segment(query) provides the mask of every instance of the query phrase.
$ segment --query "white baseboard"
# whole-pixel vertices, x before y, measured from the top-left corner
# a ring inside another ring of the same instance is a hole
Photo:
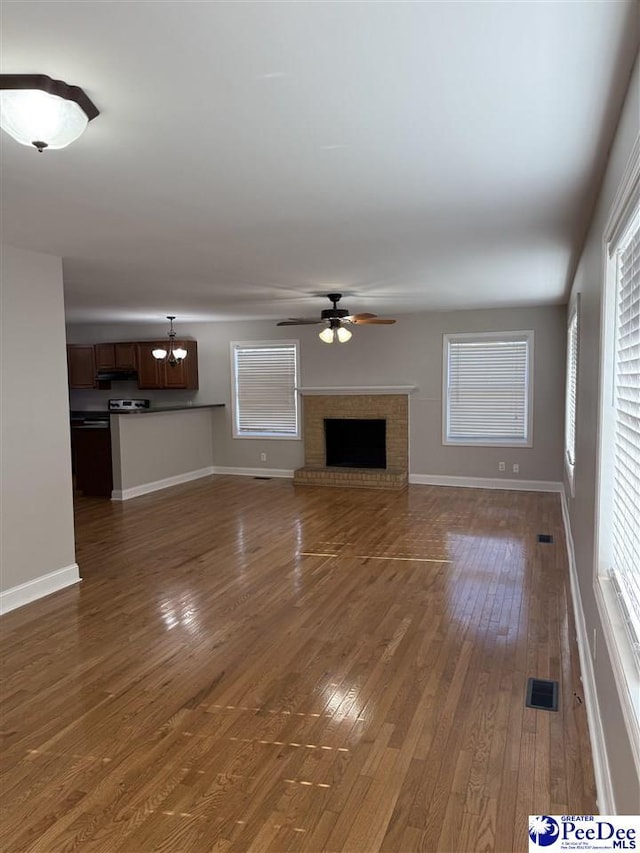
[[[292,479],[294,474],[293,469],[288,469],[212,466],[195,471],[122,490],[113,490],[111,500],[122,501],[213,474],[255,477],[262,477]],[[416,484],[476,488],[550,492],[562,492],[563,486],[562,482],[549,481],[464,477],[457,476],[409,474],[409,483]]]
[[[73,564],[41,576],[0,593],[0,614],[6,613],[76,583],[81,580],[77,563]]]
[[[213,473],[223,475],[235,475],[239,476],[258,477],[281,478],[292,479],[294,474],[293,469],[248,468],[242,467],[234,467],[214,466]]]
[[[469,477],[442,475],[409,474],[409,483],[415,484],[475,488],[530,491],[551,492],[563,492],[563,486],[562,482],[531,480],[490,478]]]
[[[155,481],[128,488],[123,490],[113,490],[111,496],[111,501],[123,501],[177,485],[211,475],[216,472],[213,466],[203,468]]]
[[[573,540],[570,524],[569,512],[565,489],[561,493],[561,504],[568,558],[570,583],[580,664],[593,761],[599,813],[606,815],[616,815],[615,802],[606,745],[599,708],[593,665],[580,593]]]

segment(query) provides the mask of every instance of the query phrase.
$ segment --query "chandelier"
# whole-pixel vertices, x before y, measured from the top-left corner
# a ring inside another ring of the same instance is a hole
[[[153,357],[158,360],[164,360],[173,367],[179,364],[187,357],[187,350],[181,347],[175,345],[175,341],[176,333],[173,327],[173,321],[176,315],[166,315],[170,322],[170,329],[168,333],[169,341],[168,349],[157,347],[152,350]]]

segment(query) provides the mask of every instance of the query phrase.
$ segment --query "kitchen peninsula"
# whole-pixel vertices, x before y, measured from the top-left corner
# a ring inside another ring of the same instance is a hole
[[[124,404],[124,408],[116,410],[76,409],[71,411],[71,446],[75,488],[86,496],[123,500],[213,473],[213,409],[223,407],[223,403],[203,404],[161,405],[150,409],[148,400],[110,400],[110,404]],[[145,403],[145,408],[132,408]]]
[[[223,407],[223,403],[164,406],[133,411],[110,412],[110,425],[113,480],[112,500],[121,501],[174,485],[213,474],[213,409]]]

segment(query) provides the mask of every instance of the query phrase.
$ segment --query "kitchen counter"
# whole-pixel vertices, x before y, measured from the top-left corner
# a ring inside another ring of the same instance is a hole
[[[71,410],[70,414],[72,421],[82,421],[90,419],[108,418],[111,415],[127,415],[150,414],[165,412],[224,407],[226,403],[213,403],[207,404],[155,406],[145,409],[94,410]]]
[[[74,425],[92,421],[97,421],[101,420],[108,423],[110,412],[106,410],[70,410],[70,416],[71,424]]]
[[[72,428],[76,430],[84,430],[101,429],[108,430],[110,427],[108,420],[97,422],[88,422],[80,420],[72,420]]]
[[[87,494],[110,496],[114,500],[124,500],[176,484],[213,474],[213,409],[225,407],[224,403],[159,406],[145,409],[101,410],[71,410],[70,415],[75,467],[78,486]],[[85,470],[95,479],[93,469],[100,462],[100,486],[81,476]],[[141,418],[137,415],[155,416]]]
[[[224,407],[225,403],[213,403],[209,404],[180,405],[151,407],[147,409],[123,410],[116,410],[108,412],[111,415],[140,415],[178,411],[186,411],[209,408]]]

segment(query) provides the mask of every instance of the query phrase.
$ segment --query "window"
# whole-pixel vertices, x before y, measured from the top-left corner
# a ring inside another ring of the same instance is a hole
[[[467,334],[449,334],[444,336],[443,443],[463,445],[532,446],[533,331]]]
[[[637,648],[640,641],[640,527],[637,516],[640,505],[640,211],[629,232],[625,237],[616,255],[617,277],[616,320],[614,366],[614,397],[615,419],[612,537],[613,551],[612,572],[628,610],[627,620],[632,630]]]
[[[609,283],[613,305],[608,320],[610,342],[612,346],[611,369],[605,375],[605,401],[601,453],[601,461],[608,471],[602,480],[601,506],[605,511],[602,522],[606,551],[601,569],[608,571],[618,594],[624,620],[640,661],[640,524],[637,517],[640,504],[640,208],[620,238],[610,250]]]
[[[235,342],[231,343],[233,424],[233,436],[237,438],[299,438],[298,395],[296,389],[298,382],[298,341],[293,341],[272,342]]]
[[[575,304],[570,313],[567,335],[565,418],[565,465],[572,495],[574,495],[574,480],[576,445],[577,388],[578,336],[579,293]]]
[[[603,304],[598,503],[597,507],[596,600],[636,764],[640,771],[640,386],[640,159],[636,153],[624,178],[605,235],[607,262]]]

